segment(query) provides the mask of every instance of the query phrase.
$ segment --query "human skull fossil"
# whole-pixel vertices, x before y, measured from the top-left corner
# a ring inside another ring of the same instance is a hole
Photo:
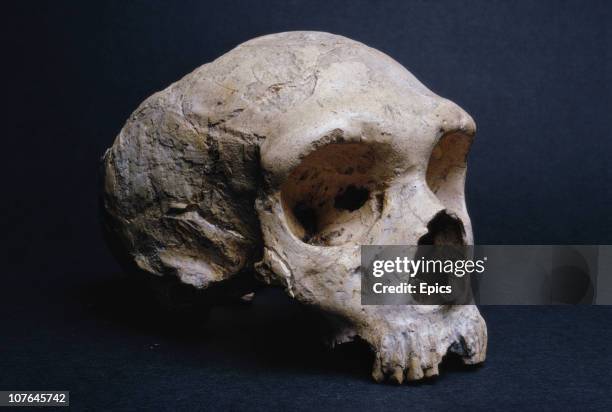
[[[399,382],[438,375],[438,365],[448,350],[458,354],[467,365],[484,361],[487,341],[486,326],[475,306],[362,305],[360,299],[360,246],[448,242],[473,244],[471,225],[464,199],[466,157],[476,129],[472,118],[457,105],[431,92],[401,65],[383,53],[342,36],[316,32],[288,32],[260,37],[245,43],[152,96],[133,113],[104,157],[104,202],[105,226],[121,252],[141,270],[155,276],[174,277],[199,289],[221,286],[234,278],[257,272],[259,279],[284,286],[289,295],[303,303],[313,305],[337,321],[336,342],[345,342],[360,337],[375,351],[374,379]]]

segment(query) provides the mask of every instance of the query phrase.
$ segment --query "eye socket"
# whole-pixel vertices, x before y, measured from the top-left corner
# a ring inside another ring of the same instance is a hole
[[[342,244],[356,239],[380,217],[383,205],[383,187],[384,177],[380,170],[379,154],[375,146],[362,143],[331,143],[306,156],[300,165],[293,170],[281,188],[282,202],[286,219],[290,230],[304,242],[316,245],[329,246]]]
[[[473,137],[459,132],[452,132],[442,136],[432,151],[429,162],[426,174],[426,180],[430,189],[447,208],[456,210],[460,210],[464,209],[464,190],[467,162],[467,157],[472,141]]]

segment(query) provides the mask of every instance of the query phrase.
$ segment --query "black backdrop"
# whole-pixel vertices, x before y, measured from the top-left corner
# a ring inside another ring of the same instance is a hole
[[[367,369],[349,349],[333,353],[310,349],[299,327],[286,335],[277,331],[285,318],[270,320],[280,312],[266,307],[289,304],[277,296],[254,312],[238,310],[249,335],[219,335],[209,322],[204,338],[152,308],[127,285],[114,280],[119,270],[100,238],[97,220],[97,162],[128,116],[144,98],[242,42],[259,35],[290,30],[320,30],[345,35],[386,52],[408,68],[430,89],[458,103],[477,120],[478,134],[469,159],[467,196],[478,244],[612,243],[612,189],[609,165],[612,82],[610,23],[612,6],[606,1],[243,1],[212,2],[27,2],[3,6],[3,154],[2,237],[4,285],[1,292],[4,324],[0,342],[0,389],[72,389],[75,405],[120,407],[135,399],[149,407],[196,406],[335,406],[386,406],[385,402],[409,406],[469,406],[478,400],[516,405],[521,401],[541,405],[604,405],[605,378],[609,384],[611,360],[605,345],[611,334],[608,308],[484,310],[492,333],[489,364],[476,373],[450,370],[438,383],[409,388],[369,386]],[[224,347],[243,339],[242,350],[217,352],[209,345]],[[521,384],[533,386],[529,395],[521,395]],[[302,316],[294,306],[286,316]],[[534,392],[537,380],[548,389]],[[293,352],[279,341],[298,346]],[[116,394],[104,394],[105,384]],[[160,355],[156,345],[169,348]]]

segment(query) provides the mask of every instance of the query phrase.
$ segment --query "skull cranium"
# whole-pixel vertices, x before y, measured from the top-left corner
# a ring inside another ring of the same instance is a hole
[[[438,364],[449,349],[459,354],[467,364],[484,361],[487,337],[484,322],[475,306],[362,306],[360,299],[359,245],[435,243],[438,237],[462,244],[473,244],[471,226],[464,199],[466,157],[476,129],[472,118],[455,104],[432,93],[398,63],[381,52],[340,36],[314,32],[290,32],[261,37],[243,44],[146,100],[133,114],[105,156],[105,207],[107,227],[129,259],[144,271],[160,276],[171,275],[198,288],[206,288],[256,270],[262,280],[283,285],[289,294],[301,302],[318,307],[338,321],[338,343],[359,337],[367,341],[377,354],[373,372],[374,379],[413,380],[438,374]]]

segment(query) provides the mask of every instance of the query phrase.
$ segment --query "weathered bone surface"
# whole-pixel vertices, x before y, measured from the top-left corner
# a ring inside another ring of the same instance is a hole
[[[361,306],[360,301],[359,244],[473,243],[472,232],[464,197],[466,158],[476,127],[471,117],[455,104],[432,93],[396,61],[378,51],[344,37],[319,32],[291,32],[260,37],[247,42],[147,99],[131,116],[104,158],[104,206],[107,228],[127,258],[145,272],[159,276],[173,276],[197,288],[205,288],[255,270],[263,281],[283,285],[291,296],[305,304],[316,306],[338,322],[337,343],[360,337],[377,353],[372,375],[379,381],[386,378],[398,382],[437,375],[439,362],[448,351],[459,354],[467,365],[484,361],[487,342],[486,325],[475,306]]]

